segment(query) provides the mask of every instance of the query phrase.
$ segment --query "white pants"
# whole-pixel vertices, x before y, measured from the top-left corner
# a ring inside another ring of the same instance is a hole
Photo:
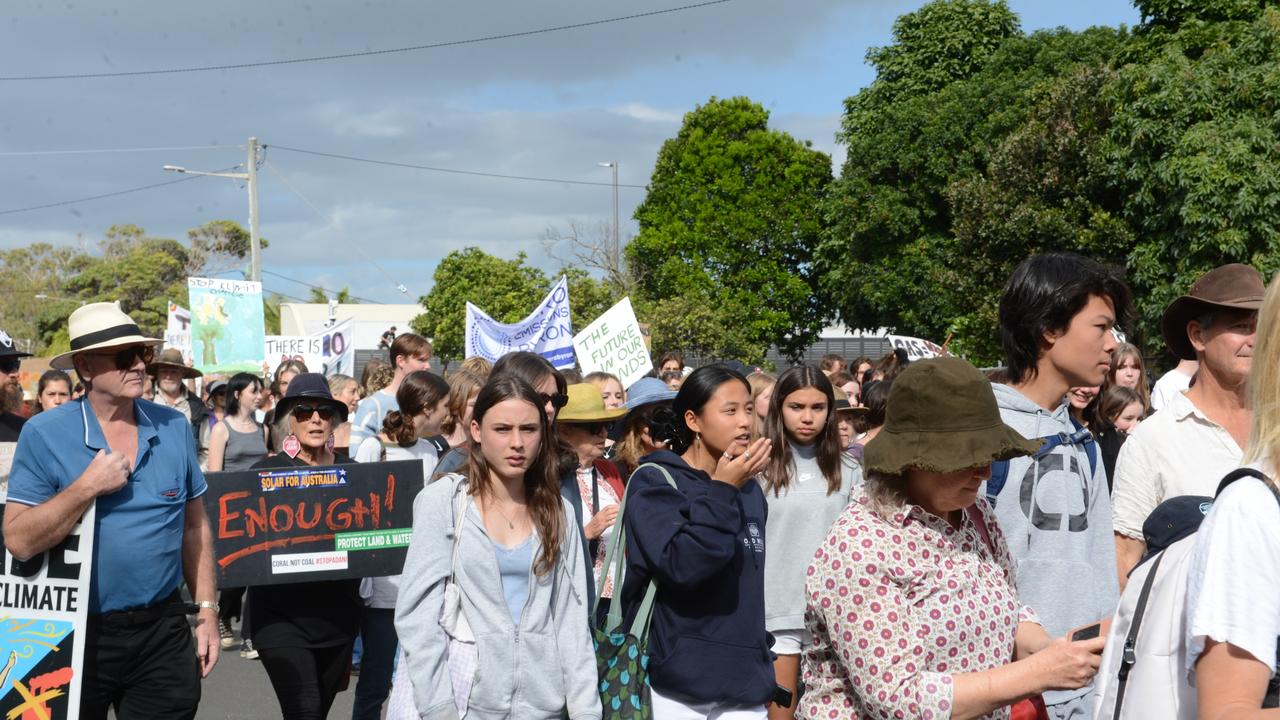
[[[766,720],[767,711],[765,706],[749,706],[712,703],[687,704],[679,700],[664,697],[655,690],[651,690],[651,705],[654,720]]]

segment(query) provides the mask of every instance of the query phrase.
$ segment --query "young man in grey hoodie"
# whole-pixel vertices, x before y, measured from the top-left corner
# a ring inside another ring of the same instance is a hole
[[[1070,387],[1100,385],[1109,369],[1110,355],[1118,343],[1111,330],[1128,315],[1131,294],[1121,278],[1097,262],[1069,252],[1034,255],[1019,265],[1010,278],[999,305],[1001,336],[1009,372],[1008,384],[993,385],[1003,421],[1030,439],[1057,437],[1051,449],[1036,456],[1009,461],[1003,486],[987,489],[995,500],[997,517],[1017,564],[1017,588],[1022,601],[1035,609],[1049,635],[1057,637],[1112,616],[1119,599],[1110,501],[1103,463],[1090,435],[1073,424],[1065,397]],[[1075,691],[1046,693],[1044,699],[1054,720],[1082,720],[1092,715],[1092,686]]]

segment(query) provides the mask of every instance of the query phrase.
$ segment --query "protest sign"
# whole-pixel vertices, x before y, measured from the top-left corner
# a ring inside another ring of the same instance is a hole
[[[191,329],[191,316],[189,310],[169,301],[168,306],[167,325],[165,335],[165,346],[179,349],[182,353],[184,361],[190,362],[192,358]]]
[[[207,374],[214,373],[259,372],[264,362],[265,335],[261,283],[257,282],[204,278],[187,278],[191,303],[191,331],[195,367]]]
[[[930,341],[912,337],[887,335],[886,338],[894,349],[904,349],[907,353],[909,361],[913,361],[949,355],[942,347]]]
[[[327,376],[336,374],[355,375],[355,344],[353,338],[353,320],[349,319],[326,329],[318,335],[321,344],[323,363],[321,372]]]
[[[318,372],[323,364],[323,339],[319,336],[287,336],[267,335],[265,339],[266,364],[270,368],[274,369],[282,363],[291,360],[302,361],[311,372]]]
[[[92,504],[80,521],[63,540],[52,548],[25,561],[19,561],[3,550],[3,574],[0,578],[0,713],[6,718],[78,718],[83,681],[95,509]]]
[[[230,587],[293,583],[323,579],[345,579],[392,575],[400,573],[412,532],[413,500],[424,485],[423,464],[417,460],[318,467],[296,467],[207,474],[210,490],[203,497],[212,522],[219,586]]]
[[[584,374],[595,372],[608,372],[618,377],[624,387],[628,387],[651,371],[653,364],[643,336],[642,330],[636,318],[629,298],[624,298],[573,337],[573,346],[580,366]]]
[[[15,441],[0,442],[0,497],[7,496],[7,488],[8,478],[11,471],[12,463],[16,452],[17,442]]]
[[[567,278],[562,276],[532,314],[519,322],[511,324],[499,323],[472,303],[467,302],[465,357],[481,356],[493,362],[507,353],[518,351],[530,351],[542,355],[556,368],[571,368],[574,362]]]

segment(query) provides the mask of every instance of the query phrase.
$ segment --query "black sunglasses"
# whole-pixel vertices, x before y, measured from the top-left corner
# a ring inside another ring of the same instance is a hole
[[[331,419],[335,411],[331,406],[325,405],[316,406],[312,405],[298,404],[293,407],[291,413],[294,419],[300,422],[304,422],[310,420],[314,414],[318,413],[322,421],[327,421]]]
[[[588,423],[574,423],[586,432],[591,435],[596,435],[601,434],[607,431],[611,425],[611,423],[605,422],[592,422]]]
[[[567,404],[568,400],[567,394],[560,393],[552,394],[541,393],[540,396],[544,404],[550,403],[557,409],[563,408]]]
[[[21,364],[21,359],[17,357],[6,357],[4,358],[0,358],[0,372],[6,373],[13,373],[19,371]]]
[[[125,371],[132,369],[140,357],[147,366],[153,362],[155,355],[154,347],[147,345],[134,345],[125,347],[113,353],[91,353],[97,356],[111,358],[116,370]]]

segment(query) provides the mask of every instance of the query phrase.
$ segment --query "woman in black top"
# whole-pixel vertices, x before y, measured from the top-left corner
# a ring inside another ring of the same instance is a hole
[[[252,618],[251,638],[272,683],[285,720],[320,720],[325,718],[343,680],[358,631],[362,604],[359,595],[359,579],[318,581],[251,587],[249,594],[249,611]],[[277,417],[285,418],[289,432],[283,443],[284,452],[260,460],[253,468],[281,468],[332,465],[353,462],[347,457],[336,457],[326,445],[334,426],[346,420],[346,405],[333,399],[324,376],[306,372],[293,378],[285,395],[276,406]]]

